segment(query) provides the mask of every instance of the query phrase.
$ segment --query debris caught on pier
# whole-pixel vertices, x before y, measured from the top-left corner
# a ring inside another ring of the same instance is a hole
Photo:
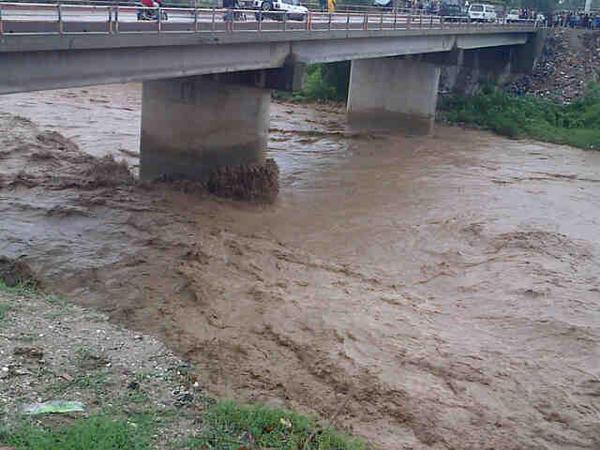
[[[272,159],[267,159],[264,164],[243,165],[232,167],[225,167],[216,169],[210,173],[206,183],[206,188],[209,193],[222,197],[231,198],[239,200],[254,200],[271,202],[274,201],[279,191],[279,170],[276,162]]]

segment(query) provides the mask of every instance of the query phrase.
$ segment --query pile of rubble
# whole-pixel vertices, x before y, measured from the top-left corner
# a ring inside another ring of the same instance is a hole
[[[583,94],[589,82],[598,80],[600,76],[600,30],[593,31],[559,28],[549,30],[543,53],[533,72],[514,81],[508,88],[510,92],[518,95],[531,94],[555,100],[564,103],[569,103]]]

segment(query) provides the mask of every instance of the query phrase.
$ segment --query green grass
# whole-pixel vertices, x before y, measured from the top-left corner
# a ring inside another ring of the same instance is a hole
[[[199,434],[183,443],[171,442],[171,448],[230,450],[249,449],[305,450],[363,450],[367,447],[362,441],[318,424],[312,419],[290,411],[255,405],[240,405],[230,401],[223,401],[209,408],[204,414],[199,416],[201,422]],[[124,417],[117,411],[76,419],[68,424],[48,426],[34,423],[33,419],[21,419],[16,425],[0,427],[0,447],[7,446],[20,450],[141,450],[153,448],[154,440],[162,428],[170,426],[180,413],[174,410],[136,414]]]
[[[516,138],[527,137],[542,141],[565,144],[585,149],[600,149],[600,86],[593,84],[588,89],[584,97],[569,105],[562,105],[552,101],[531,96],[514,96],[490,87],[486,87],[473,97],[449,97],[443,100],[440,108],[448,121],[455,123],[473,124],[506,136]]]
[[[122,449],[141,450],[151,448],[151,433],[152,427],[150,422],[143,419],[135,421],[120,419],[115,419],[101,415],[77,420],[70,425],[54,428],[37,426],[27,421],[11,428],[0,429],[0,446],[12,446],[19,450],[107,450]]]
[[[188,443],[187,448],[194,448],[228,450],[237,450],[244,447],[251,448],[262,448],[284,450],[362,450],[366,447],[363,442],[327,427],[322,427],[309,418],[290,411],[255,405],[239,405],[231,401],[222,401],[208,409],[203,418],[203,426],[199,434]]]
[[[15,286],[9,286],[0,278],[0,292],[6,293],[14,295],[26,296],[30,296],[34,295],[38,293],[36,286],[34,284],[30,283],[19,284]]]

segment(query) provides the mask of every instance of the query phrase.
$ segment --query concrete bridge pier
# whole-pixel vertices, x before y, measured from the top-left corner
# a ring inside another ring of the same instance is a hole
[[[418,134],[427,134],[432,131],[436,108],[440,68],[435,64],[408,57],[406,58],[390,58],[352,60],[347,108],[347,112],[350,123],[359,127],[378,128],[395,128]]]
[[[269,121],[270,90],[255,85],[238,83],[245,77],[232,77],[222,80],[215,76],[197,76],[143,82],[140,164],[140,179],[151,180],[161,177],[203,180],[215,169],[225,166],[240,166],[264,163],[268,135]]]

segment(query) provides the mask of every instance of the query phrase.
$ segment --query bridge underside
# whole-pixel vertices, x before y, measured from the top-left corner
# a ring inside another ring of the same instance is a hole
[[[171,34],[71,35],[67,38],[58,36],[18,36],[4,35],[0,43],[0,94],[104,84],[120,83],[280,67],[290,60],[304,64],[442,52],[448,52],[454,49],[467,49],[506,46],[518,46],[526,43],[531,33],[492,29],[480,33],[466,32],[458,33],[454,30],[429,30],[425,33],[408,31],[372,32],[368,31],[340,32],[306,33],[299,31],[284,36],[278,32],[264,33],[258,37],[242,35],[224,36],[215,39],[193,34]]]

